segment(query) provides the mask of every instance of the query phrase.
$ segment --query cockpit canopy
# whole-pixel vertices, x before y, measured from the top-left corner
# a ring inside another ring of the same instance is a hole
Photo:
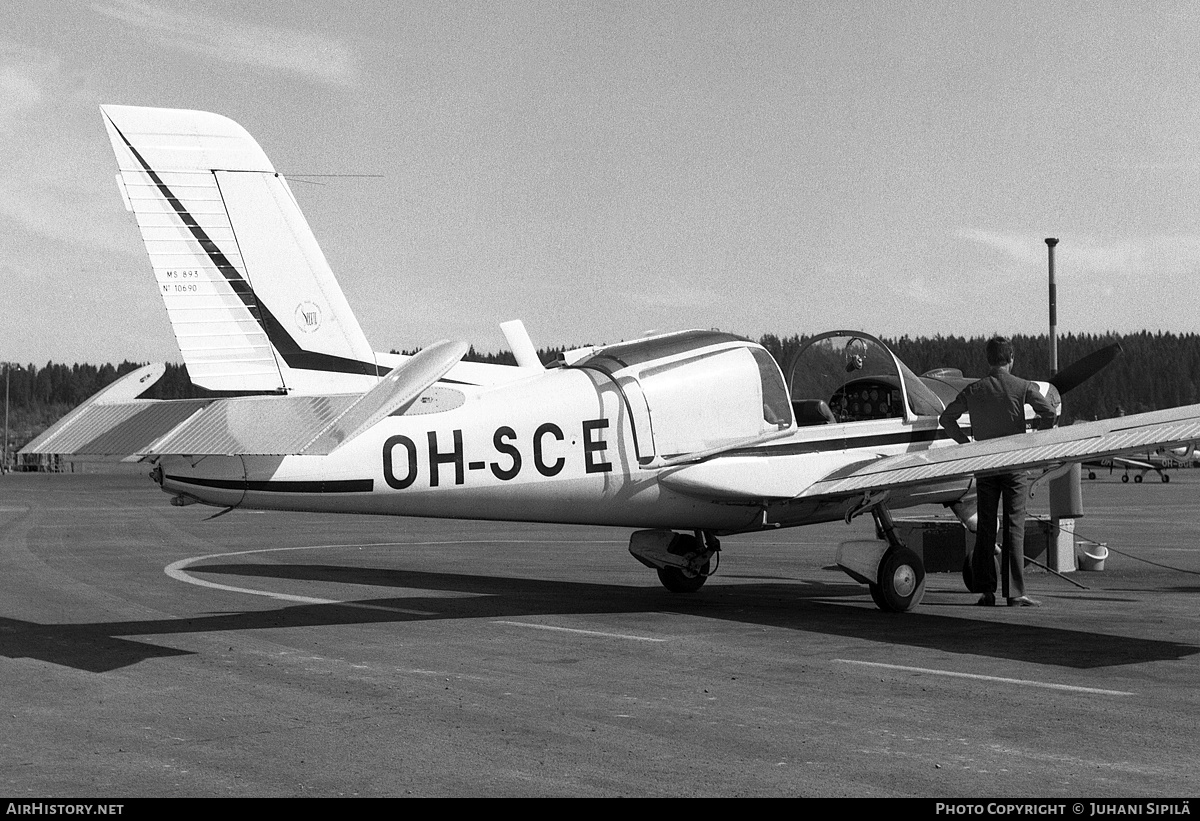
[[[851,331],[834,331],[814,337],[796,354],[788,370],[787,379],[798,424],[842,423],[899,417],[909,422],[922,417],[938,417],[944,408],[943,402],[878,339],[864,333]]]
[[[754,342],[730,334],[712,331],[687,331],[605,346],[572,366],[606,373],[622,391],[637,433],[638,453],[641,460],[707,451],[748,441],[793,426],[792,412],[779,368],[768,352]]]

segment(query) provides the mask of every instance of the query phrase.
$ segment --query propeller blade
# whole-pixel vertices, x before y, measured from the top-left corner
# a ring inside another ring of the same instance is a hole
[[[1065,394],[1093,376],[1113,361],[1122,351],[1122,345],[1118,342],[1093,352],[1074,363],[1050,378],[1049,382],[1058,390],[1060,394]]]

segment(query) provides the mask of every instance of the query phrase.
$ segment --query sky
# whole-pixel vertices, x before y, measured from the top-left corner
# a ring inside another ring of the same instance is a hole
[[[233,118],[252,134],[287,178],[373,348],[408,349],[451,337],[490,351],[505,347],[498,323],[520,317],[538,346],[606,343],[683,328],[716,328],[753,337],[851,328],[888,336],[1037,334],[1047,330],[1047,237],[1057,237],[1058,333],[1200,332],[1200,313],[1191,309],[1200,258],[1200,6],[1190,2],[779,2],[587,2],[442,2],[65,0],[8,8],[0,35],[0,359],[22,363],[180,360],[133,217],[123,207],[99,106],[107,103],[207,110]]]

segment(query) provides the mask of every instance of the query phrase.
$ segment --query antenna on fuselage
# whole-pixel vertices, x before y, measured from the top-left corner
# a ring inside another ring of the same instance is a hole
[[[533,343],[522,321],[518,319],[501,323],[500,328],[506,340],[520,367],[540,370],[544,367]]]

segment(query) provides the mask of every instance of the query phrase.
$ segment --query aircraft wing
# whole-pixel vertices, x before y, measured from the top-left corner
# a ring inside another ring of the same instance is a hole
[[[1114,457],[1112,461],[1115,466],[1122,467],[1149,470],[1155,469],[1155,465],[1151,463],[1123,457]]]
[[[453,406],[463,400],[460,392],[434,384],[468,351],[466,343],[439,342],[410,357],[367,393],[320,396],[256,396],[216,399],[174,400],[147,400],[135,398],[162,375],[164,367],[151,365],[130,373],[68,414],[20,450],[25,454],[85,455],[133,459],[168,454],[207,455],[326,455],[389,415],[404,412],[418,402]]]
[[[1200,404],[1074,425],[1064,428],[880,458],[843,467],[812,483],[791,498],[797,499],[816,499],[900,488],[971,475],[1041,468],[1057,464],[1186,444],[1200,440]]]

